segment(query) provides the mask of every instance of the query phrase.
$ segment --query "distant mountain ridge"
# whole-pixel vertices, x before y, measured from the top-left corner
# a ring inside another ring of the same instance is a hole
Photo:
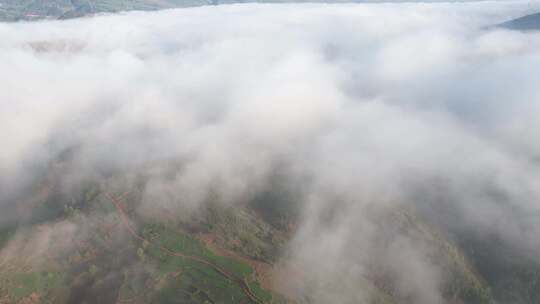
[[[536,14],[532,14],[528,15],[515,19],[500,24],[501,27],[516,30],[530,31],[533,30],[540,30],[540,13],[534,13]]]
[[[155,10],[168,8],[194,6],[213,4],[217,0],[38,0],[0,0],[0,21],[36,20],[37,19],[65,19],[100,13],[134,10]]]
[[[76,18],[101,13],[112,13],[124,11],[131,11],[135,10],[146,11],[175,8],[241,3],[345,3],[372,2],[375,0],[0,0],[0,22],[28,21],[32,20],[49,19],[67,19]],[[497,26],[510,29],[521,30],[540,30],[540,13],[536,13],[505,22]]]
[[[299,2],[331,2],[326,0],[298,0],[294,1],[288,0],[0,0],[0,22],[27,20],[52,19],[66,19],[80,17],[100,13],[110,13],[122,11],[141,10],[146,11],[173,8],[239,3],[276,3]],[[332,2],[365,2],[361,0],[337,0]]]

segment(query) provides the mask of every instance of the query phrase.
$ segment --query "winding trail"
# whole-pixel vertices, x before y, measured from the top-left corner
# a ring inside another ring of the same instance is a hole
[[[116,198],[105,192],[105,196],[111,201],[116,208],[120,216],[125,227],[132,236],[137,239],[156,247],[172,256],[180,257],[201,263],[210,267],[229,280],[241,286],[242,289],[248,298],[253,302],[257,304],[266,304],[256,296],[250,288],[245,279],[246,278],[239,278],[223,269],[217,265],[213,263],[198,257],[184,254],[180,252],[176,252],[162,246],[156,244],[145,238],[137,233],[135,228],[131,225],[127,212],[123,209],[121,200],[130,192],[127,192]]]

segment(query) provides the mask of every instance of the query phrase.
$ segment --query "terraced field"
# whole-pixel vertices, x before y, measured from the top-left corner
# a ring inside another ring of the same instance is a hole
[[[52,219],[57,222],[74,221],[92,215],[97,221],[86,228],[96,230],[88,231],[78,231],[66,241],[75,244],[66,251],[58,252],[57,246],[51,246],[39,251],[33,260],[19,260],[15,255],[0,264],[0,303],[80,303],[85,301],[93,303],[114,303],[126,301],[133,303],[286,303],[285,298],[260,286],[258,273],[246,262],[246,258],[235,258],[233,253],[224,257],[208,248],[204,242],[185,232],[179,226],[153,222],[142,222],[135,217],[138,229],[132,228],[132,222],[127,211],[115,208],[114,203],[95,188],[89,187],[58,214],[35,217],[28,221],[32,226],[26,227],[28,239],[48,228],[44,224]],[[17,240],[12,240],[13,230],[4,230],[0,235],[0,245],[19,250],[27,250],[23,246],[16,248]],[[127,199],[121,206],[127,209],[132,207]],[[51,199],[45,206],[55,205]],[[126,233],[133,229],[133,234]]]

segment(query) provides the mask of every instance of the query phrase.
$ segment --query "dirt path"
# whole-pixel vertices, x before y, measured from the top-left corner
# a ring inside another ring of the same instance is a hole
[[[137,233],[135,229],[131,226],[129,218],[123,207],[123,205],[120,200],[125,197],[127,193],[122,194],[119,199],[112,196],[108,193],[104,194],[115,206],[120,216],[125,227],[133,237],[141,241],[146,242],[151,245],[156,247],[170,255],[184,258],[204,264],[210,267],[220,274],[227,278],[229,280],[240,285],[247,297],[256,304],[264,304],[264,302],[257,297],[250,288],[244,278],[239,278],[229,273],[218,266],[210,262],[195,256],[187,255],[179,252],[175,252],[165,247],[157,245],[146,239]]]
[[[275,291],[272,281],[273,266],[267,263],[254,260],[248,257],[228,249],[219,244],[217,240],[218,238],[215,234],[209,233],[197,233],[196,238],[203,242],[211,251],[217,255],[228,257],[233,259],[240,260],[245,263],[252,267],[255,271],[254,275],[259,283],[263,288],[268,290]]]

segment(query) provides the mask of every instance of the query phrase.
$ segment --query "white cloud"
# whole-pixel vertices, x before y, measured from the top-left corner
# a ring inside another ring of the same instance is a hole
[[[540,252],[535,223],[527,232],[511,222],[515,219],[488,190],[494,188],[522,210],[538,210],[540,105],[540,34],[484,28],[528,11],[523,2],[480,2],[476,3],[406,3],[322,5],[236,5],[105,16],[77,20],[0,25],[0,116],[1,128],[0,181],[2,205],[9,204],[32,178],[34,169],[43,167],[62,150],[77,145],[79,163],[72,175],[97,174],[97,167],[140,168],[144,165],[175,160],[183,165],[164,179],[160,170],[149,171],[150,181],[145,193],[145,208],[195,206],[207,199],[211,189],[227,204],[246,200],[263,188],[278,163],[291,163],[293,179],[308,175],[302,224],[291,248],[321,287],[332,282],[331,268],[344,269],[345,279],[355,280],[366,274],[365,248],[371,245],[374,220],[366,210],[423,197],[431,204],[440,203],[432,197],[442,197],[465,214],[465,223],[485,230],[495,218],[506,224],[494,229],[505,237],[520,235],[526,242],[517,244]],[[398,278],[397,289],[420,304],[440,301],[439,284],[440,270],[425,257],[430,253],[406,236],[390,243],[406,251],[410,264],[388,263],[390,271]],[[343,303],[365,296],[351,285],[347,293],[339,296]],[[328,226],[323,216],[335,207],[337,222]],[[418,279],[407,282],[406,272]],[[390,255],[380,258],[395,261],[396,257]]]

